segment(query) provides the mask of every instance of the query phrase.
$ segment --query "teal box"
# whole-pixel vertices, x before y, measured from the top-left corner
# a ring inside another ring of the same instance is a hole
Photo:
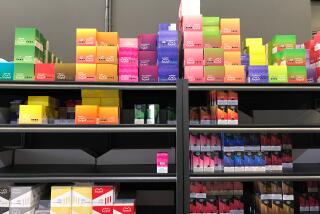
[[[9,63],[0,63],[0,81],[6,80],[11,81],[9,80],[13,80],[14,70],[14,63],[13,63],[7,62]]]

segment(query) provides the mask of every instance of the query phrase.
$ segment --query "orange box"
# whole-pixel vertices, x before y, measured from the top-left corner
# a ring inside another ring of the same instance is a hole
[[[119,124],[119,107],[117,106],[110,106],[106,107],[99,107],[99,124],[111,125],[115,125]]]
[[[87,28],[78,28],[76,31],[76,45],[79,46],[95,46],[96,44],[96,36],[97,32],[96,29],[91,28],[85,29]]]
[[[239,65],[235,66],[234,66],[228,65],[230,66],[225,66],[225,82],[228,83],[245,83],[245,71],[244,66]]]
[[[240,35],[240,19],[238,18],[222,18],[220,21],[221,34],[224,35]]]
[[[98,120],[98,106],[94,105],[76,105],[75,108],[75,124],[78,125],[93,125],[97,124]]]
[[[239,51],[225,51],[224,54],[224,65],[241,65],[241,52]]]
[[[90,82],[95,81],[96,81],[96,64],[76,64],[76,81]]]
[[[96,73],[97,81],[100,82],[118,82],[118,66],[113,64],[97,64],[97,75]]]
[[[240,35],[223,35],[221,36],[222,48],[226,51],[241,51],[241,40]]]
[[[96,50],[97,56],[96,62],[100,64],[118,64],[118,47],[116,46],[98,46]]]
[[[97,51],[96,46],[77,46],[76,49],[76,63],[91,64],[97,63],[96,62],[96,53]]]
[[[118,46],[118,42],[119,38],[118,32],[97,32],[97,45],[100,46]]]

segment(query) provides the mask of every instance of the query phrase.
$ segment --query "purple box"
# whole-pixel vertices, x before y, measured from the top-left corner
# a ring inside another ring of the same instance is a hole
[[[248,83],[268,83],[268,66],[248,66],[248,76],[247,74],[248,79]]]
[[[179,78],[179,65],[159,65],[158,68],[158,72],[159,82],[176,82]]]
[[[170,65],[175,64],[175,65],[179,64],[179,50],[176,48],[158,48],[157,50],[158,58],[157,56],[158,64],[161,64]]]
[[[139,82],[158,82],[158,67],[156,65],[153,65],[149,66],[139,66]]]
[[[156,65],[157,63],[157,52],[155,51],[139,51],[139,66]]]
[[[315,83],[317,82],[316,73],[316,65],[314,64],[310,64],[308,65],[307,66],[307,82],[310,83]]]
[[[249,65],[249,55],[247,54],[242,54],[241,57],[241,65]]]
[[[176,31],[160,31],[159,33],[158,31],[157,47],[160,48],[178,48],[178,32]]]
[[[157,36],[156,34],[140,34],[138,37],[139,50],[146,51],[154,51],[156,50]]]

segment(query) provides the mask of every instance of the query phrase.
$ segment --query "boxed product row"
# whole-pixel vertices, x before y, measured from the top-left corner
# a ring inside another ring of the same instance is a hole
[[[160,105],[158,104],[135,104],[134,107],[134,113],[135,117],[134,120],[134,124],[160,124]],[[168,106],[166,109],[167,124],[176,124],[176,119],[175,115],[176,115],[174,107]]]

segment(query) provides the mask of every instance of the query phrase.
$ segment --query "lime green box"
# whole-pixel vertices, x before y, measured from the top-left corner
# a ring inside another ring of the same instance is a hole
[[[14,80],[23,81],[33,81],[34,79],[34,64],[26,63],[15,63],[14,66]]]
[[[204,48],[221,48],[221,37],[220,28],[217,26],[207,26],[203,27],[203,38]]]
[[[41,43],[41,35],[39,31],[35,28],[16,28],[15,33],[15,46],[31,46],[38,47],[42,52],[43,50],[43,46]]]
[[[33,46],[15,46],[14,51],[14,62],[17,63],[40,63],[44,62],[44,55],[37,47]]]
[[[220,24],[220,17],[203,17],[202,20],[202,25],[205,26],[218,26],[219,28]]]
[[[278,66],[270,65],[272,66],[268,66],[268,71],[269,83],[288,83],[288,77],[287,66]]]

